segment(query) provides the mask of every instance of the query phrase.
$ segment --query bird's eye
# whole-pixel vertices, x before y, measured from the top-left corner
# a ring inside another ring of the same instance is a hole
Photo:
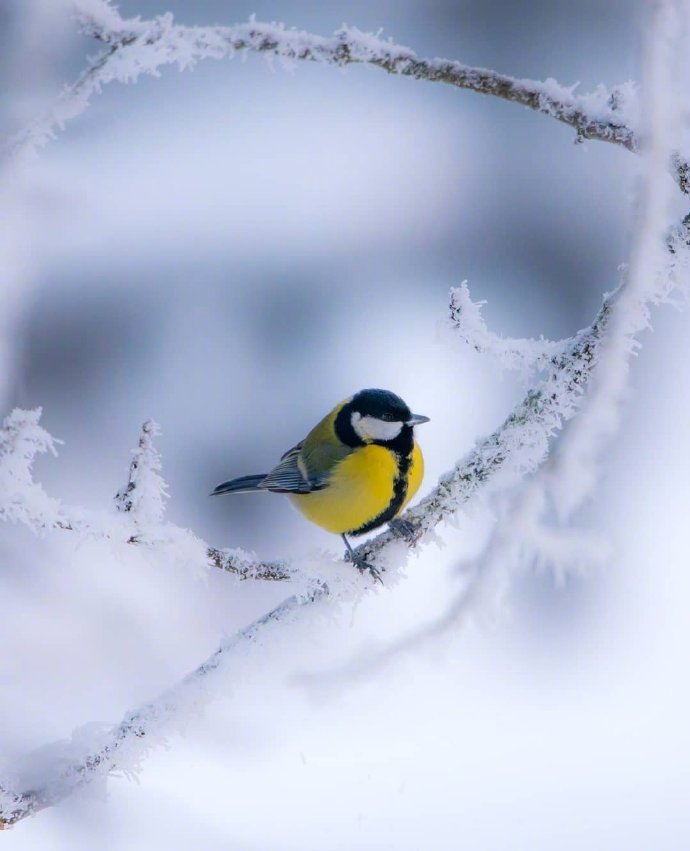
[[[389,413],[384,413],[381,415],[381,419],[386,422],[392,422],[393,420],[393,415]]]

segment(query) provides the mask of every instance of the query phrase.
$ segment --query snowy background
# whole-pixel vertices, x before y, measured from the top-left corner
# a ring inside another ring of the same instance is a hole
[[[268,557],[341,551],[336,540],[306,523],[279,497],[209,500],[208,491],[222,479],[265,469],[337,401],[364,386],[390,387],[432,420],[419,434],[427,461],[426,488],[482,435],[494,429],[525,388],[474,353],[451,351],[436,340],[449,289],[466,277],[492,328],[506,335],[564,337],[588,323],[627,255],[635,159],[620,148],[597,143],[575,146],[571,129],[509,104],[364,68],[339,69],[301,64],[291,73],[251,55],[108,88],[33,166],[24,200],[33,230],[9,222],[26,239],[21,292],[13,292],[5,268],[3,299],[16,310],[15,362],[9,364],[5,408],[44,406],[44,426],[65,441],[58,459],[41,459],[37,474],[49,492],[77,505],[106,506],[126,479],[128,454],[146,417],[159,421],[170,518],[219,546],[243,546]],[[178,849],[193,841],[209,849],[611,849],[686,848],[690,839],[687,647],[687,506],[690,357],[685,315],[664,307],[644,341],[620,435],[610,448],[597,498],[579,518],[609,537],[616,558],[559,589],[547,574],[524,577],[510,599],[510,612],[407,656],[367,679],[328,678],[306,687],[301,674],[328,671],[439,612],[453,585],[447,571],[481,544],[488,518],[477,513],[410,564],[409,581],[356,607],[314,616],[238,668],[207,712],[145,761],[137,782],[111,778],[106,791],[92,787],[3,836],[12,849]],[[111,724],[196,666],[228,634],[282,599],[286,589],[195,575],[146,558],[3,527],[1,543],[0,755],[7,766],[87,722]],[[390,35],[424,55],[443,55],[520,76],[609,85],[640,77],[641,6],[632,2],[448,2],[236,3],[127,0],[119,10],[148,17],[169,10],[185,23],[234,23],[251,14],[327,35],[345,22]],[[94,44],[76,35],[59,2],[40,15],[25,2],[5,0],[0,9],[3,64],[2,130],[17,130],[78,72]]]

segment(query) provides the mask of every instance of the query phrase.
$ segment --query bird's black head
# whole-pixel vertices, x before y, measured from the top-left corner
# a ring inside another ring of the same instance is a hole
[[[390,391],[379,389],[366,389],[359,392],[342,407],[336,419],[335,426],[338,437],[346,444],[354,447],[373,443],[387,446],[395,451],[407,454],[411,451],[413,444],[413,426],[429,421],[427,417],[412,414],[406,403],[398,396]]]

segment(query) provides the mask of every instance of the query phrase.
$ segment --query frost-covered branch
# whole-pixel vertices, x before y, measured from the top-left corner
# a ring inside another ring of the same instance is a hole
[[[505,338],[488,330],[481,313],[481,309],[485,302],[472,302],[466,280],[457,288],[451,289],[450,302],[450,315],[441,328],[446,331],[444,338],[454,347],[469,346],[479,353],[488,355],[496,360],[504,369],[517,371],[527,376],[536,371],[540,371],[550,366],[555,355],[564,349],[566,341],[551,341],[543,339],[515,339]]]
[[[551,79],[540,81],[512,77],[489,69],[471,66],[453,60],[419,58],[412,49],[346,25],[328,37],[284,27],[280,24],[251,21],[231,26],[187,26],[176,23],[169,12],[152,20],[124,19],[104,0],[75,0],[77,19],[82,31],[105,45],[102,51],[64,92],[47,116],[14,138],[12,148],[34,151],[44,145],[73,118],[85,109],[93,96],[110,81],[133,82],[142,74],[159,74],[163,65],[174,64],[185,70],[201,59],[231,57],[237,52],[257,52],[275,58],[288,65],[298,61],[308,61],[339,66],[362,64],[380,68],[390,74],[446,84],[513,102],[549,116],[575,129],[578,140],[591,139],[619,144],[631,151],[639,150],[637,95],[634,84],[627,83],[608,90],[601,85],[592,93],[575,94],[575,86],[566,87]],[[690,166],[684,157],[675,153],[672,167],[682,191],[687,192]]]
[[[592,324],[561,344],[551,355],[541,381],[534,385],[499,429],[476,445],[417,506],[405,512],[404,518],[422,543],[431,531],[475,500],[515,484],[527,473],[539,468],[548,454],[549,442],[557,430],[576,413],[598,362],[606,332],[628,286],[626,276],[616,292],[606,297]],[[130,714],[82,755],[73,748],[58,775],[46,778],[43,789],[11,791],[22,786],[6,783],[0,795],[0,821],[10,824],[62,799],[85,782],[116,770],[125,770],[148,753],[190,701],[201,706],[206,699],[204,683],[231,664],[236,653],[245,654],[248,642],[260,645],[278,622],[298,616],[300,610],[329,593],[317,576],[302,596],[296,595],[223,644],[202,666],[153,702]],[[149,495],[164,492],[163,480],[154,478],[160,470],[158,455],[150,442],[155,429],[147,422],[132,461],[128,483],[117,499],[126,510],[119,512],[119,522],[130,521],[127,505],[141,505],[136,489],[143,479]],[[296,576],[295,569],[286,563],[263,563],[239,551],[204,549],[202,555],[216,566],[247,578],[289,579]],[[476,609],[496,580],[493,569],[481,566],[464,595],[453,602],[444,617],[399,646],[404,649],[412,641],[420,641]],[[411,546],[392,531],[385,531],[358,548],[358,553],[381,568],[387,585],[396,580]],[[491,565],[504,566],[504,559],[515,542],[511,534],[516,527],[524,531],[524,514],[532,510],[539,496],[533,479],[521,495],[511,523],[501,527],[486,552]],[[86,535],[106,537],[131,533],[131,527],[95,529],[92,515],[75,513],[65,522],[66,512],[52,501],[41,515],[41,528],[68,528]],[[669,275],[678,274],[687,265],[688,225],[686,221],[676,231],[669,251]],[[171,540],[171,533],[154,535],[155,523],[131,536],[131,543],[160,547]],[[32,438],[13,436],[23,446],[35,446],[37,452],[52,445],[48,436],[41,432]],[[468,336],[454,291],[451,296],[451,316],[460,336]],[[27,450],[19,481],[30,485],[31,454]],[[19,520],[34,516],[18,500]],[[359,594],[371,587],[357,578]],[[186,529],[176,531],[191,536],[193,547],[200,543]],[[31,414],[29,428],[37,428],[37,416]],[[463,293],[463,305],[471,304],[468,292]],[[179,542],[180,538],[170,550],[179,556]],[[371,655],[366,664],[377,664],[377,656]]]
[[[528,391],[525,397],[496,431],[478,443],[474,450],[441,478],[438,484],[420,503],[405,512],[404,519],[417,534],[423,534],[455,515],[461,506],[485,489],[493,489],[498,484],[509,486],[536,468],[548,452],[549,441],[562,425],[575,414],[582,399],[582,394],[596,363],[602,338],[620,291],[620,287],[614,294],[606,297],[592,324],[568,341],[562,351],[552,357],[550,368],[545,377]],[[395,531],[386,531],[360,546],[357,552],[368,560],[376,560],[396,538]]]
[[[635,337],[649,326],[650,306],[669,301],[675,291],[687,292],[690,269],[690,215],[686,217],[669,232],[665,231],[659,243],[665,250],[663,257],[657,256],[657,264],[641,282],[631,283],[630,275],[626,273],[617,289],[605,298],[592,324],[560,344],[560,351],[551,354],[543,379],[531,387],[522,401],[494,433],[478,443],[474,450],[441,478],[437,486],[415,506],[404,513],[403,518],[416,535],[420,536],[456,514],[461,506],[479,492],[487,494],[498,484],[502,487],[510,486],[540,466],[548,455],[550,440],[563,425],[574,417],[584,400],[584,394],[596,370],[612,316],[616,316],[617,327],[625,327],[616,356],[626,363],[636,346]],[[376,561],[397,538],[395,531],[386,531],[360,546],[356,552],[366,559]],[[578,479],[582,480],[586,447],[592,445],[594,437],[590,434],[581,443],[581,453],[567,480],[566,493],[579,492]],[[465,339],[472,338],[473,332],[464,328],[461,316],[455,311],[458,289],[451,292],[451,319]],[[601,404],[619,408],[622,387],[610,397],[604,393]],[[607,434],[611,429],[611,408],[601,416],[601,425]],[[618,370],[627,375],[627,367],[619,361]],[[472,303],[467,290],[463,295],[464,303]],[[502,346],[505,340],[490,336]],[[607,347],[607,370],[611,355]]]
[[[115,498],[116,512],[100,511],[68,506],[47,495],[41,485],[33,480],[32,469],[36,455],[49,451],[55,454],[58,441],[39,425],[41,410],[25,411],[17,409],[6,417],[0,429],[0,519],[23,524],[35,533],[43,535],[53,530],[70,531],[85,540],[105,540],[124,543],[170,553],[170,559],[184,560],[200,569],[211,566],[235,575],[240,580],[286,581],[293,577],[289,565],[282,561],[261,561],[252,554],[242,550],[211,547],[188,530],[163,520],[164,500],[167,496],[167,485],[160,474],[161,466],[160,457],[153,443],[159,427],[150,420],[144,423],[138,445],[134,451],[127,483]]]
[[[166,484],[161,475],[162,465],[160,455],[154,445],[153,438],[161,433],[157,423],[147,419],[143,424],[137,449],[133,453],[127,485],[117,493],[115,499],[116,509],[129,514],[145,523],[159,523],[163,520],[165,500],[169,497]]]
[[[599,357],[603,335],[625,287],[625,280],[616,293],[606,297],[592,324],[572,338],[560,353],[553,356],[548,374],[531,390],[499,429],[481,442],[445,476],[420,504],[405,513],[404,517],[421,538],[478,497],[495,491],[499,485],[508,486],[539,465],[547,454],[550,439],[558,428],[575,413]],[[120,724],[103,734],[96,746],[78,756],[71,749],[67,763],[55,777],[47,777],[42,789],[11,791],[18,786],[6,783],[0,793],[0,821],[11,824],[57,802],[90,780],[116,770],[126,770],[160,742],[164,732],[190,702],[200,706],[206,700],[205,685],[211,676],[226,670],[236,653],[245,654],[248,644],[262,643],[279,622],[298,616],[298,612],[329,593],[322,584],[311,582],[305,595],[291,597],[271,612],[223,643],[211,657],[178,685],[144,707],[129,714]],[[358,552],[387,572],[387,585],[396,575],[409,549],[393,531],[382,533],[358,548]],[[262,574],[276,569],[281,579],[294,575],[287,565],[274,566],[246,561],[246,571]],[[482,578],[469,597],[455,605],[466,611],[488,580]],[[150,454],[140,448],[134,452],[136,462]],[[217,551],[220,567],[227,551]],[[371,586],[361,582],[360,594]],[[244,556],[237,555],[240,566]]]
[[[460,461],[417,506],[403,516],[421,544],[440,523],[450,520],[475,499],[515,485],[528,473],[539,472],[515,493],[504,523],[498,527],[464,595],[456,600],[434,629],[476,609],[485,590],[514,557],[526,530],[541,511],[544,478],[552,473],[549,451],[553,436],[578,410],[594,375],[603,374],[601,386],[620,398],[620,355],[626,363],[636,334],[645,325],[647,305],[669,294],[667,288],[649,285],[643,273],[627,274],[615,294],[607,296],[591,325],[562,342],[505,340],[489,332],[465,287],[452,293],[451,320],[465,343],[498,356],[503,363],[542,375],[503,424]],[[253,21],[233,27],[183,27],[166,14],[152,21],[124,20],[105,0],[79,0],[79,21],[83,29],[106,47],[66,92],[48,117],[25,133],[17,145],[34,151],[87,105],[91,96],[110,80],[133,81],[142,73],[157,73],[166,63],[186,67],[201,58],[231,56],[236,50],[262,52],[285,61],[308,60],[343,66],[356,63],[373,65],[394,74],[441,82],[508,99],[547,114],[575,128],[579,137],[611,141],[636,152],[639,145],[632,88],[579,96],[553,82],[519,80],[446,60],[419,60],[412,51],[347,27],[326,38]],[[197,566],[212,565],[246,578],[286,580],[299,575],[287,562],[264,563],[241,551],[212,549],[191,532],[163,521],[166,486],[160,474],[160,458],[153,444],[156,426],[146,422],[132,460],[127,483],[116,497],[117,511],[101,512],[65,507],[32,481],[31,468],[36,453],[54,449],[54,441],[38,424],[39,412],[13,412],[0,431],[0,517],[29,526],[34,532],[65,530],[82,537],[125,542]],[[190,708],[201,708],[210,698],[210,685],[269,642],[313,603],[343,593],[336,579],[327,591],[321,573],[278,607],[222,643],[211,657],[174,687],[96,736],[75,735],[40,785],[23,783],[19,775],[0,782],[0,826],[14,823],[65,798],[83,784],[117,770],[129,773]],[[358,553],[384,571],[386,585],[397,579],[412,545],[389,530],[358,547]],[[676,271],[686,262],[687,219],[670,247],[671,268]],[[587,439],[600,438],[609,410],[595,403],[595,427],[584,432]],[[373,587],[354,572],[346,593],[361,594]],[[688,164],[676,155],[674,165],[682,187],[687,192]],[[655,180],[667,164],[671,149],[657,150]],[[600,373],[602,361],[616,367]]]
[[[619,424],[623,400],[627,390],[631,357],[638,350],[637,335],[650,326],[650,307],[668,301],[678,292],[687,299],[690,268],[688,261],[688,217],[669,231],[669,224],[673,219],[673,193],[665,174],[666,164],[682,132],[681,122],[688,111],[688,95],[681,69],[689,46],[690,8],[688,4],[661,2],[654,7],[653,24],[646,48],[644,85],[642,93],[645,145],[642,151],[643,169],[639,185],[629,267],[626,273],[626,286],[607,337],[601,364],[582,415],[570,427],[553,459],[551,495],[560,518],[568,517],[593,490],[604,445]]]
[[[602,339],[628,285],[626,277],[616,293],[605,298],[592,324],[562,344],[560,350],[551,353],[543,378],[528,393],[499,429],[482,441],[446,475],[421,503],[403,515],[421,539],[443,521],[451,519],[474,499],[515,483],[526,473],[537,469],[547,455],[551,437],[577,410],[601,354]],[[34,454],[53,447],[52,439],[38,425],[38,414],[16,412],[6,421],[0,441],[3,447],[1,471],[13,471],[1,480],[3,498],[13,509],[5,515],[37,529],[64,528],[88,536],[126,540],[135,545],[166,547],[179,558],[180,542],[214,563],[243,577],[288,579],[295,573],[287,564],[261,563],[238,551],[213,550],[198,542],[191,533],[163,524],[156,533],[156,509],[151,522],[132,531],[142,501],[136,491],[143,482],[150,499],[142,514],[151,518],[151,492],[154,506],[164,487],[159,473],[159,459],[150,442],[155,429],[146,424],[132,462],[127,485],[117,497],[123,510],[113,515],[112,524],[102,524],[102,515],[63,508],[33,483],[30,472]],[[294,618],[310,604],[328,594],[324,586],[312,583],[304,596],[294,596],[219,647],[205,663],[155,701],[127,715],[120,724],[84,744],[78,735],[59,764],[61,768],[39,788],[23,789],[19,778],[0,785],[0,821],[9,825],[63,799],[81,785],[115,770],[127,771],[153,748],[188,705],[202,705],[208,698],[205,685],[246,652],[248,646],[262,645],[278,623]],[[385,571],[387,585],[394,579],[409,549],[394,532],[384,532],[358,548],[359,553]],[[492,570],[481,570],[466,595],[454,602],[446,617],[432,626],[433,632],[475,609],[493,579]],[[522,496],[515,524],[504,526],[487,552],[492,564],[502,564],[508,546],[512,546],[511,529],[520,528],[524,512],[534,506],[531,489]],[[687,225],[677,231],[669,256],[673,264],[686,263]],[[461,313],[453,316],[459,332],[468,336]],[[41,499],[21,497],[26,488]],[[450,307],[458,307],[454,297]]]
[[[152,439],[160,433],[160,428],[153,420],[147,420],[143,425],[138,445],[132,454],[127,485],[116,494],[115,501],[116,509],[128,515],[136,529],[127,539],[127,543],[160,548],[169,538],[177,549],[185,540],[193,557],[203,551],[205,560],[209,565],[233,574],[239,579],[250,580],[286,581],[293,577],[287,564],[283,562],[260,562],[251,554],[239,549],[220,549],[206,545],[190,532],[168,523],[163,525],[165,502],[169,497],[166,483],[161,474],[162,466],[161,457]]]
[[[600,339],[616,297],[607,298],[592,325],[577,335],[569,349],[553,359],[551,375],[530,392],[500,429],[483,441],[445,477],[419,505],[404,515],[421,536],[452,516],[480,494],[500,481],[509,482],[535,465],[546,452],[549,438],[562,421],[575,411],[584,385],[590,376]],[[55,777],[47,777],[42,789],[11,791],[22,787],[6,782],[0,795],[0,821],[11,824],[57,802],[91,779],[115,770],[126,770],[159,742],[164,731],[191,700],[199,704],[204,700],[204,682],[231,663],[235,652],[245,654],[247,642],[261,642],[277,623],[297,615],[298,610],[329,593],[318,581],[310,583],[304,596],[294,596],[252,625],[221,645],[213,656],[175,687],[150,704],[130,714],[118,725],[103,735],[95,747],[80,755],[69,750],[69,758],[60,762],[63,767]],[[359,551],[386,571],[386,583],[395,578],[409,549],[393,532],[386,532],[360,547]],[[140,447],[135,452],[135,462],[151,454]],[[360,594],[371,586],[356,577]]]
[[[212,681],[228,674],[231,663],[239,661],[260,635],[263,645],[274,635],[277,625],[283,626],[300,608],[323,597],[326,591],[315,586],[306,596],[292,596],[253,623],[224,641],[208,659],[179,683],[159,696],[157,700],[128,713],[117,726],[104,732],[83,735],[81,730],[75,731],[71,741],[60,745],[60,758],[54,760],[56,767],[54,775],[48,776],[40,787],[18,792],[9,790],[6,782],[0,785],[0,829],[10,826],[18,821],[59,802],[83,785],[116,770],[132,776],[142,759],[156,747],[164,743],[166,734],[177,718],[188,716],[207,702]]]
[[[593,485],[597,452],[617,426],[628,361],[637,348],[636,336],[649,326],[649,307],[670,300],[675,292],[687,293],[690,273],[690,214],[668,233],[655,224],[644,265],[647,274],[635,281],[627,270],[617,290],[606,297],[593,323],[563,344],[563,350],[551,359],[549,374],[532,389],[501,426],[440,481],[438,486],[404,517],[418,539],[478,497],[501,496],[494,527],[480,555],[459,567],[464,586],[439,615],[386,647],[368,651],[337,669],[303,678],[308,684],[366,676],[448,631],[499,606],[514,576],[528,566],[547,567],[560,581],[568,570],[605,561],[610,554],[608,544],[589,530],[547,525],[544,519],[550,508],[562,515],[579,505]],[[357,549],[360,555],[373,561],[383,557],[396,536],[389,530]],[[548,442],[562,425],[566,433],[552,449]],[[451,317],[462,326],[462,319],[453,313],[454,289],[451,293]],[[647,183],[647,192],[665,191]],[[620,333],[622,338],[612,346],[610,340]],[[668,251],[663,257],[657,252],[660,245]],[[642,245],[649,238],[637,231]],[[567,430],[574,427],[575,441]],[[665,161],[656,158],[657,169]]]
[[[361,674],[420,644],[500,603],[514,575],[529,565],[549,566],[559,580],[570,566],[604,561],[608,554],[607,545],[588,532],[562,526],[593,490],[604,446],[618,427],[632,358],[639,348],[638,335],[650,326],[650,307],[669,302],[677,292],[687,298],[690,273],[690,215],[669,229],[672,206],[671,188],[664,172],[673,146],[679,134],[679,116],[684,114],[687,94],[677,82],[683,78],[676,66],[684,52],[678,49],[678,33],[690,33],[690,7],[682,21],[682,6],[661,2],[655,7],[652,31],[647,48],[644,100],[647,144],[643,152],[644,170],[639,196],[630,267],[624,270],[623,279],[616,293],[605,300],[601,312],[590,331],[580,332],[563,356],[553,359],[554,372],[546,381],[542,395],[547,413],[553,414],[574,388],[585,391],[578,416],[572,419],[555,449],[537,461],[535,474],[519,485],[499,509],[498,518],[481,555],[461,566],[466,586],[449,604],[445,612],[429,624],[423,625],[389,648],[348,665],[347,674]],[[470,343],[477,317],[471,310],[457,314],[459,324],[469,315],[470,332],[464,335]],[[525,441],[528,463],[537,460],[539,446]],[[561,370],[567,360],[581,364],[571,376]],[[483,327],[479,335],[501,351],[503,340],[487,338]],[[459,292],[463,306],[472,305],[466,289]],[[567,406],[561,413],[562,421],[569,419]],[[554,515],[559,522],[556,526],[545,519]]]
[[[31,411],[16,410],[6,417],[0,429],[0,519],[29,526],[36,533],[55,525],[58,503],[47,495],[41,485],[33,481],[32,469],[36,455],[45,452],[56,454],[57,441],[39,425],[41,408]]]

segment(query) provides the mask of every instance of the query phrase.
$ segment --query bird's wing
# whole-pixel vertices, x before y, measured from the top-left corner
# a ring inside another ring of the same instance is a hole
[[[305,463],[300,463],[303,443],[301,442],[284,454],[280,462],[258,485],[259,489],[285,493],[299,493],[303,494],[322,489],[326,484],[326,477],[307,477]]]

